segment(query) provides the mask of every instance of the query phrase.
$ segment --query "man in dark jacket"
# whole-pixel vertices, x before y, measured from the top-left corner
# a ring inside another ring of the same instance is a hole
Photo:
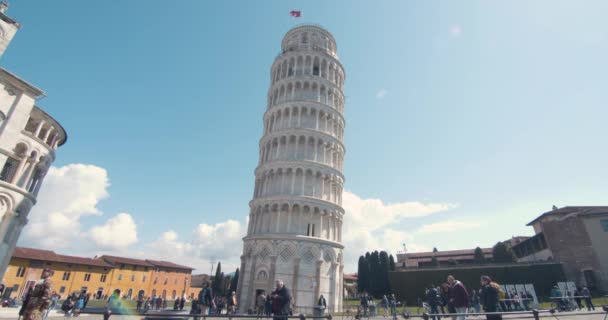
[[[274,315],[274,320],[283,320],[287,318],[285,316],[289,315],[291,300],[291,295],[288,289],[284,285],[283,280],[275,280],[276,289],[271,293],[272,301],[272,311]]]
[[[462,282],[458,281],[454,277],[450,275],[447,279],[448,283],[450,287],[449,294],[450,301],[453,305],[455,309],[457,314],[463,314],[467,313],[470,301],[468,291]],[[465,320],[465,315],[452,316],[452,320]]]
[[[438,314],[439,312],[438,306],[439,304],[439,296],[437,291],[434,285],[432,284],[431,284],[428,289],[426,293],[426,298],[428,305],[429,305],[431,314]],[[436,316],[432,316],[432,320],[436,320]],[[440,315],[437,319],[441,319]]]

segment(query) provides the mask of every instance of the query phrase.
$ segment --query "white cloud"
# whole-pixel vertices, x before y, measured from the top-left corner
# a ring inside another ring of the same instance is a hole
[[[427,250],[426,246],[417,244],[412,234],[394,229],[398,223],[405,219],[424,217],[453,208],[455,204],[410,202],[400,202],[386,205],[381,199],[364,199],[347,190],[343,194],[343,205],[345,212],[343,231],[343,241],[346,247],[345,252],[345,261],[347,272],[355,271],[358,256],[367,251],[383,249],[391,252],[395,252],[402,249],[405,242],[409,251],[416,250]]]
[[[80,234],[80,219],[85,216],[96,215],[102,215],[97,206],[99,201],[108,197],[107,188],[109,184],[107,173],[105,169],[93,165],[71,164],[59,168],[51,167],[46,176],[38,196],[37,204],[32,208],[29,217],[30,221],[23,231],[23,240],[32,243],[38,243],[43,246],[54,248],[68,247]]]
[[[118,250],[122,250],[137,242],[137,227],[131,215],[127,213],[120,213],[114,217],[107,220],[106,223],[100,226],[95,226],[90,229],[88,233],[89,237],[97,247],[101,249]]]
[[[462,29],[460,25],[452,25],[450,29],[450,34],[455,37],[457,37],[461,35],[462,33]]]
[[[415,234],[421,234],[444,233],[458,232],[466,230],[476,229],[482,226],[484,224],[480,221],[465,221],[449,220],[447,221],[437,222],[435,223],[424,225],[415,231]]]
[[[91,216],[99,216],[103,214],[97,207],[100,201],[109,197],[108,188],[110,186],[107,171],[99,166],[80,164],[71,164],[61,167],[50,167],[39,193],[37,203],[32,209],[28,217],[30,221],[24,229],[19,244],[65,252],[65,248],[73,252],[83,252],[91,244],[96,244],[105,249],[125,248],[135,242],[137,238],[135,223],[129,214],[122,213],[108,220],[100,226],[93,227],[87,232],[82,232],[81,219]],[[109,244],[108,242],[119,238],[120,244]]]
[[[207,224],[200,224],[194,229],[190,238],[186,240],[180,240],[177,233],[171,230],[165,232],[154,242],[150,246],[152,255],[165,256],[170,255],[174,262],[185,264],[203,272],[208,272],[207,269],[211,262],[221,261],[224,271],[231,272],[239,266],[240,254],[243,246],[242,239],[245,235],[245,229],[242,223],[236,220],[231,219],[213,225]]]
[[[386,95],[389,92],[385,89],[384,88],[380,89],[376,94],[376,98],[379,100],[382,100]]]

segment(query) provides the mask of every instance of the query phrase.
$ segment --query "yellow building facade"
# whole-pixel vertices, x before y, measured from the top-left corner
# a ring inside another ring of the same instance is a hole
[[[164,298],[172,300],[179,296],[186,295],[190,292],[190,283],[192,268],[165,261],[145,260],[111,256],[103,256],[95,258],[89,258],[63,255],[57,254],[52,251],[17,247],[11,259],[7,270],[2,280],[5,287],[3,298],[22,297],[35,282],[40,279],[43,269],[49,267],[55,270],[52,280],[54,291],[64,298],[69,294],[84,292],[91,295],[91,299],[104,299],[116,289],[120,290],[123,297],[129,299],[135,299],[139,297],[164,296]]]

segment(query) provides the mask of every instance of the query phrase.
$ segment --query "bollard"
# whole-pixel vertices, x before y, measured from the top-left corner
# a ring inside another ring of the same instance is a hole
[[[299,316],[299,320],[306,320],[306,319],[305,315],[301,313]]]
[[[429,320],[429,316],[425,311],[422,315],[423,320]]]
[[[330,314],[328,314],[327,318],[328,320],[332,320],[332,315]]]
[[[533,315],[535,320],[539,320],[540,319],[539,315],[539,311],[537,309],[533,309],[532,312]]]
[[[109,319],[111,315],[111,311],[109,309],[105,309],[107,310],[103,313],[103,319],[105,320],[109,320]]]

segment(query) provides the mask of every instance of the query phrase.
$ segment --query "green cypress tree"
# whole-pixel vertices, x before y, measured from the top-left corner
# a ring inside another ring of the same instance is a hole
[[[483,251],[480,247],[476,247],[474,251],[474,262],[477,264],[484,264],[485,262],[485,257]]]
[[[396,264],[393,256],[392,253],[389,257],[389,271],[395,271],[396,269]]]
[[[358,271],[357,288],[358,292],[362,293],[363,292],[368,292],[369,276],[370,271],[369,270],[369,265],[367,261],[364,256],[360,256],[358,263]]]
[[[379,255],[379,273],[380,271],[379,295],[389,294],[391,291],[390,285],[388,277],[388,273],[390,268],[389,263],[389,259],[388,255],[386,251],[381,251]]]

